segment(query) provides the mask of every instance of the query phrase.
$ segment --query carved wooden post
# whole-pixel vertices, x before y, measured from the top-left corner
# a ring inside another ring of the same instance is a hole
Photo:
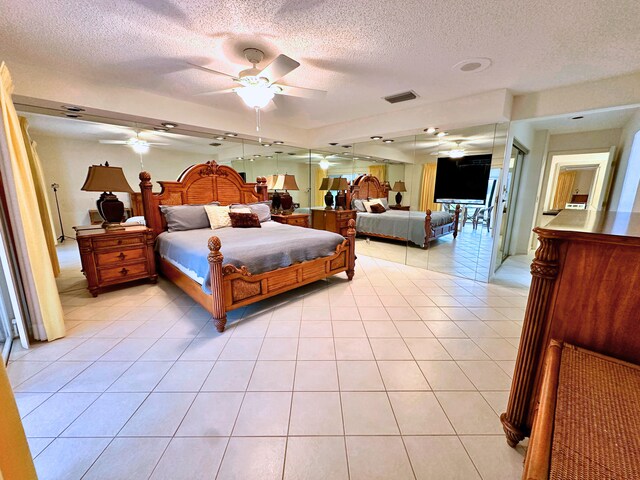
[[[146,226],[152,229],[155,236],[162,232],[161,231],[162,226],[156,224],[156,217],[153,212],[149,211],[151,207],[153,198],[151,176],[149,172],[143,171],[139,175],[140,183],[139,185],[141,190],[144,215]]]
[[[454,216],[454,226],[453,235],[454,239],[457,238],[458,233],[459,219],[461,208],[460,204],[457,204],[455,209]]]
[[[538,238],[540,243],[531,266],[532,279],[517,356],[507,410],[500,417],[509,445],[514,447],[526,436],[530,434],[532,410],[535,404],[536,386],[536,372],[540,371],[540,365],[544,361],[546,330],[548,322],[549,305],[559,269],[558,260],[559,256],[558,247],[558,241],[551,238],[543,237],[537,228],[533,231],[539,234]]]
[[[218,332],[224,332],[227,319],[224,300],[222,263],[224,258],[220,251],[221,245],[220,239],[213,235],[208,241],[208,247],[210,251],[208,255],[208,260],[210,267],[210,276],[212,303],[212,314],[215,326]]]
[[[423,249],[428,249],[429,247],[430,239],[432,232],[431,219],[432,211],[429,209],[426,210],[425,225],[425,237]]]
[[[268,199],[268,189],[267,184],[266,186],[267,181],[266,177],[262,176],[263,177],[257,177],[256,181],[257,181],[256,191],[257,191],[259,198],[263,201],[269,200]]]
[[[348,249],[349,253],[348,258],[348,267],[346,271],[348,280],[352,280],[354,276],[355,270],[356,255],[355,254],[355,244],[356,230],[355,228],[356,224],[354,219],[350,219],[348,222],[347,238],[349,242],[349,246]]]

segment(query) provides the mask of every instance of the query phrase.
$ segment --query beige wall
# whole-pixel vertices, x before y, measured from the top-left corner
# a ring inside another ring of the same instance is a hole
[[[629,178],[625,180],[627,174],[640,168],[640,158],[630,158],[631,153],[636,133],[640,131],[640,109],[638,109],[631,119],[627,123],[622,130],[619,144],[620,150],[612,188],[609,206],[609,210],[632,211],[640,211],[640,197],[635,196],[640,193],[637,176],[629,174]],[[636,203],[637,207],[633,208],[633,198],[636,198]]]
[[[96,209],[95,203],[100,194],[96,192],[85,192],[81,191],[89,165],[98,164],[108,161],[110,165],[122,167],[129,183],[134,191],[139,191],[140,158],[129,147],[116,145],[104,145],[97,142],[60,137],[55,137],[33,134],[33,138],[37,143],[37,151],[41,160],[47,186],[55,182],[60,185],[58,195],[65,234],[73,236],[72,226],[89,224],[88,209]],[[143,155],[144,169],[150,172],[153,180],[175,180],[184,169],[193,164],[210,160],[215,156],[156,149],[152,148],[148,154]],[[53,191],[49,187],[49,192],[57,235],[60,235]],[[129,204],[129,196],[125,193],[116,193],[127,207]]]

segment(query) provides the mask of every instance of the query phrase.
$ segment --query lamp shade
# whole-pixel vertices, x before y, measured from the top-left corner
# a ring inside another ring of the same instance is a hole
[[[270,175],[266,177],[267,181],[266,180],[267,189],[270,190],[274,190],[274,187],[278,176],[276,175]]]
[[[349,187],[347,180],[343,177],[337,177],[339,178],[334,178],[332,183],[331,186],[331,190],[347,190]]]
[[[399,192],[404,192],[408,191],[406,189],[405,182],[401,181],[396,181],[393,186],[392,191]]]
[[[124,175],[122,168],[118,167],[92,165],[89,168],[85,182],[81,189],[83,191],[106,192],[125,192],[132,193],[134,192],[128,183]]]
[[[274,179],[275,178],[272,189],[275,190],[299,190],[298,186],[295,179],[294,175],[285,174],[273,175]]]
[[[332,179],[328,177],[326,177],[322,179],[322,182],[320,187],[319,190],[329,190],[331,185],[331,181]]]

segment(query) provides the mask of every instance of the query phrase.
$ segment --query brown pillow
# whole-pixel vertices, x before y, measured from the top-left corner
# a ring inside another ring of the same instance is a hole
[[[258,215],[254,213],[237,213],[232,210],[228,213],[231,220],[231,226],[234,228],[261,228],[261,226]]]
[[[371,213],[384,213],[386,210],[382,204],[377,203],[373,203],[370,205]]]

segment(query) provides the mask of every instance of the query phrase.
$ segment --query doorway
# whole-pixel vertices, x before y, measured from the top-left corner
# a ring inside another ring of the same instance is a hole
[[[523,161],[526,154],[525,149],[515,144],[512,147],[508,168],[503,186],[502,204],[501,213],[502,217],[499,235],[498,257],[500,265],[510,256],[510,246],[516,208],[516,201],[518,197],[518,190]]]

